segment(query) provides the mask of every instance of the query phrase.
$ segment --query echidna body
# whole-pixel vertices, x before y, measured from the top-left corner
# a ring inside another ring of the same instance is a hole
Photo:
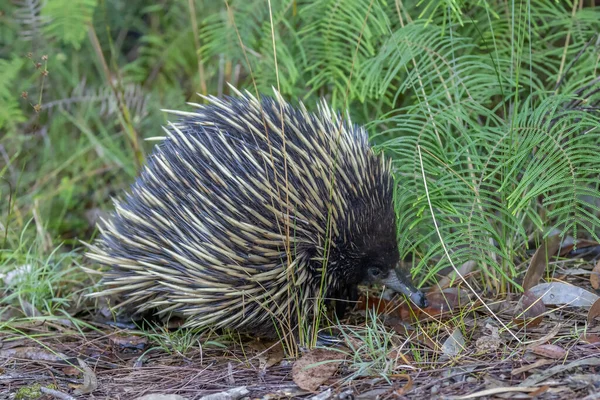
[[[115,213],[100,225],[100,239],[90,248],[89,257],[112,268],[102,277],[105,290],[95,295],[120,294],[139,311],[156,309],[163,313],[177,313],[187,318],[186,326],[210,326],[262,332],[272,330],[274,321],[288,320],[311,313],[319,296],[341,300],[356,300],[356,285],[377,281],[407,295],[418,305],[425,305],[424,295],[411,284],[406,273],[396,268],[399,262],[390,163],[370,148],[366,131],[335,113],[322,101],[316,113],[309,113],[302,104],[297,109],[286,103],[277,92],[275,98],[263,97],[260,101],[248,93],[236,92],[239,97],[223,99],[208,97],[209,105],[195,105],[195,112],[175,112],[183,118],[164,129],[168,136],[155,149],[146,166],[123,201],[115,201]]]

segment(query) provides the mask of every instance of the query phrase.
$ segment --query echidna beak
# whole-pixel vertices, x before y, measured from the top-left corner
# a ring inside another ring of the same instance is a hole
[[[397,269],[392,269],[387,277],[382,280],[382,282],[386,287],[391,289],[398,293],[401,293],[405,295],[416,305],[421,308],[425,308],[428,306],[428,302],[424,293],[415,287],[410,280],[403,272]]]

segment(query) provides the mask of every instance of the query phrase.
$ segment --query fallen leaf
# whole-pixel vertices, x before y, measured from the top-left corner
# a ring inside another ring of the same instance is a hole
[[[453,270],[445,276],[435,285],[433,285],[429,291],[430,294],[438,292],[448,287],[452,283],[457,280],[462,283],[462,280],[456,272],[453,268]],[[475,261],[467,261],[458,268],[458,272],[459,272],[461,276],[465,277],[471,273],[477,264]]]
[[[553,344],[541,344],[530,349],[535,354],[548,358],[555,359],[561,359],[566,357],[567,351],[561,347]]]
[[[464,305],[470,303],[469,298],[465,291],[461,291],[458,287],[453,287],[438,291],[428,294],[427,299],[430,305],[423,311],[427,314],[436,315],[447,312],[458,307],[461,303]]]
[[[559,332],[562,326],[561,324],[556,324],[549,333],[538,339],[534,340],[527,345],[526,349],[531,349],[539,345],[549,341],[555,337]]]
[[[543,301],[537,296],[530,291],[526,291],[519,300],[516,309],[515,316],[512,321],[519,327],[527,327],[529,328],[537,326],[542,322],[546,309]]]
[[[600,254],[600,247],[596,242],[596,245],[578,247],[576,250],[571,250],[565,257],[572,258],[581,258],[589,260],[591,259],[593,260],[597,259]]]
[[[389,395],[389,389],[387,388],[376,388],[378,389],[373,389],[356,395],[354,398],[356,400],[368,400],[384,398],[386,396],[384,395]]]
[[[144,348],[148,342],[147,338],[141,336],[131,335],[116,335],[110,337],[110,341],[121,348],[132,349],[140,350]]]
[[[227,390],[222,392],[216,393],[211,394],[200,397],[199,400],[236,400],[247,397],[250,392],[245,386],[241,386]]]
[[[538,390],[534,391],[529,394],[532,398],[534,398],[548,391],[550,387],[549,385],[546,385],[539,387]]]
[[[591,273],[589,269],[579,268],[570,268],[565,270],[561,271],[561,275],[564,276],[579,276],[583,275],[587,276]]]
[[[333,392],[332,388],[328,388],[328,389],[315,395],[310,397],[309,399],[312,400],[331,400],[333,396]]]
[[[364,310],[371,309],[377,314],[393,314],[403,308],[408,312],[409,308],[408,305],[403,305],[394,301],[384,299],[375,297],[376,298],[368,298],[362,295],[357,302],[357,310]],[[402,314],[401,310],[398,314]]]
[[[62,372],[67,376],[77,376],[79,375],[81,371],[76,367],[72,366],[70,366],[62,368]]]
[[[599,244],[595,241],[584,239],[579,239],[575,241],[572,236],[567,236],[563,242],[561,246],[560,257],[571,257],[579,255],[574,253],[579,253],[583,250],[589,249],[597,246]],[[575,243],[578,249],[574,252]]]
[[[281,342],[277,341],[278,342],[252,342],[249,346],[258,352],[257,357],[259,360],[260,366],[258,367],[262,370],[265,370],[270,367],[277,364],[283,360],[285,356],[284,350]]]
[[[334,374],[341,362],[342,353],[333,350],[321,349],[317,348],[307,353],[295,362],[292,368],[292,377],[294,382],[302,389],[314,392]]]
[[[0,351],[0,358],[14,358],[31,360],[38,361],[61,361],[67,359],[67,356],[61,353],[55,352],[55,353],[42,349],[35,347],[16,347],[18,348],[5,349]]]
[[[411,377],[407,374],[395,374],[397,375],[392,375],[392,377],[397,378],[403,378],[407,380],[407,383],[402,387],[396,390],[395,393],[398,396],[403,396],[411,390],[413,386],[413,382]]]
[[[568,364],[563,364],[547,369],[543,371],[538,374],[533,375],[521,382],[518,386],[522,387],[526,387],[531,386],[543,381],[556,374],[570,370],[578,367],[585,366],[596,366],[600,365],[600,358],[594,357],[595,358],[580,359],[572,362]]]
[[[438,350],[440,349],[440,345],[436,342],[429,336],[425,334],[417,334],[416,338],[419,341],[429,348],[437,351]]]
[[[530,292],[539,297],[540,297],[545,305],[567,305],[575,307],[591,307],[594,303],[600,297],[590,292],[576,286],[561,282],[552,282],[539,284],[530,289]]]
[[[515,376],[533,369],[547,365],[553,363],[553,361],[546,359],[538,359],[538,360],[531,364],[523,366],[524,367],[517,368],[512,371],[511,370],[511,375]]]
[[[454,288],[447,288],[440,292],[427,293],[427,298],[429,305],[426,309],[419,308],[409,302],[404,301],[388,300],[380,298],[368,298],[361,296],[358,301],[356,308],[359,310],[373,309],[376,314],[384,314],[388,316],[397,317],[404,321],[421,321],[430,320],[436,317],[439,321],[439,315],[446,313],[455,308],[461,304],[467,304],[471,301],[465,291],[460,292],[458,288]]]
[[[580,340],[586,343],[591,344],[595,344],[600,343],[600,336],[594,334],[585,333],[581,335]]]
[[[63,400],[75,400],[75,398],[67,394],[58,390],[53,389],[46,387],[43,386],[39,387],[40,394],[44,394],[48,395],[52,398],[55,398]],[[33,397],[27,396],[25,397],[29,398]],[[19,398],[18,394],[16,398]],[[36,399],[39,396],[35,396]]]
[[[344,335],[344,343],[348,350],[354,353],[358,352],[362,348],[365,346],[365,343],[361,338],[353,336],[348,335]]]
[[[78,358],[77,360],[80,366],[83,371],[83,381],[84,379],[83,385],[76,388],[75,393],[78,395],[84,394],[88,394],[94,391],[98,388],[98,383],[97,378],[93,370],[82,360]]]
[[[508,386],[506,387],[500,387],[489,389],[484,390],[467,395],[455,397],[452,398],[458,400],[463,400],[476,398],[511,392],[521,392],[526,393],[535,392],[539,389],[536,387],[520,387]]]
[[[590,283],[593,288],[597,290],[600,289],[600,260],[599,260],[591,272],[590,277]]]
[[[599,299],[594,302],[588,313],[587,322],[589,326],[591,326],[596,318],[600,317],[600,299]]]
[[[451,357],[458,355],[465,347],[465,341],[461,331],[457,328],[455,328],[451,335],[445,341],[442,346],[442,351],[444,355]]]
[[[537,284],[543,275],[548,263],[549,258],[557,253],[561,242],[559,234],[545,238],[542,244],[535,253],[532,258],[523,281],[523,287],[525,292]]]

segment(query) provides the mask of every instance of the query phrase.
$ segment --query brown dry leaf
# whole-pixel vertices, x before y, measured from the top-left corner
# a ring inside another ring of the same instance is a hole
[[[51,352],[47,350],[35,347],[16,347],[18,348],[5,349],[0,351],[0,358],[14,358],[31,360],[36,361],[54,361],[52,362],[61,361],[67,359],[67,356],[61,353],[57,352]]]
[[[440,345],[436,342],[429,336],[424,334],[417,334],[417,339],[424,344],[424,345],[433,350],[438,350],[440,349]]]
[[[76,395],[88,394],[94,391],[98,388],[98,381],[96,376],[92,369],[82,360],[78,358],[78,362],[80,366],[83,371],[83,381],[84,379],[83,385],[77,387],[75,391],[74,391]]]
[[[513,320],[519,327],[526,326],[530,328],[537,326],[542,322],[543,316],[546,311],[545,305],[541,299],[530,291],[526,291],[520,299],[517,305],[515,316]]]
[[[272,366],[277,364],[283,360],[285,356],[284,349],[280,341],[274,342],[251,342],[250,347],[257,351],[258,355],[257,355],[260,364],[259,369],[264,370]]]
[[[407,380],[407,383],[402,387],[398,389],[394,392],[397,396],[403,396],[411,390],[413,386],[413,382],[411,377],[407,374],[397,374],[392,376],[395,378],[403,378]]]
[[[428,293],[427,299],[430,305],[424,311],[430,315],[436,315],[447,312],[458,307],[461,304],[466,304],[470,303],[467,293],[455,287],[449,288],[429,294]]]
[[[599,317],[600,317],[600,299],[599,299],[595,301],[595,302],[591,307],[588,313],[587,322],[590,326],[593,324],[595,319]]]
[[[553,363],[553,361],[546,359],[538,359],[538,360],[531,364],[523,366],[524,367],[517,368],[512,371],[511,370],[511,375],[515,376],[527,371]]]
[[[357,352],[360,349],[365,345],[364,341],[357,337],[346,335],[345,334],[344,341],[345,346],[349,351],[353,352]]]
[[[67,376],[77,376],[79,375],[81,371],[76,367],[73,366],[70,366],[62,368],[62,372]]]
[[[572,236],[566,236],[562,244],[560,254],[561,257],[572,257],[577,255],[572,253],[578,253],[584,250],[592,249],[598,246],[598,242],[591,240],[583,239],[579,239],[575,241]],[[576,251],[573,250],[576,243],[577,249]]]
[[[357,310],[367,310],[368,308],[373,309],[376,314],[390,314],[395,312],[400,305],[400,304],[394,301],[388,300],[382,298],[374,297],[367,298],[366,296],[361,296],[357,303]]]
[[[530,349],[535,354],[548,358],[555,359],[561,359],[566,357],[567,351],[561,347],[557,345],[551,344],[541,344]]]
[[[529,394],[532,398],[534,398],[546,392],[550,389],[550,387],[549,385],[545,385],[540,387],[539,386],[538,390],[534,391]]]
[[[580,340],[586,343],[591,344],[595,344],[600,343],[600,336],[595,334],[591,334],[587,333],[586,335],[585,333],[581,335]]]
[[[600,288],[600,260],[599,260],[591,272],[590,279],[590,283],[593,288],[597,290]]]
[[[457,308],[461,305],[472,304],[465,290],[461,290],[457,287],[453,287],[427,294],[427,299],[429,304],[427,308],[423,309],[419,309],[411,304],[405,305],[399,309],[400,317],[402,321],[422,322],[432,320],[438,321],[450,318],[452,314],[452,310]]]
[[[292,377],[294,382],[302,389],[314,392],[335,373],[342,360],[343,354],[337,351],[317,348],[307,353],[295,362],[292,369]]]
[[[527,291],[538,283],[545,271],[550,257],[554,256],[558,251],[561,241],[559,235],[552,235],[554,236],[547,237],[535,253],[532,258],[523,281],[523,287],[524,291]]]
[[[116,335],[110,337],[110,341],[116,345],[122,348],[131,349],[137,349],[141,350],[145,347],[148,341],[145,337],[133,335]]]

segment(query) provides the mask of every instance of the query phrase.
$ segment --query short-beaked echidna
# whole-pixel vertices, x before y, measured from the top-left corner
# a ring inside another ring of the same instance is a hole
[[[155,148],[140,176],[122,201],[115,200],[115,214],[100,223],[100,238],[90,248],[89,257],[112,268],[102,276],[106,289],[96,295],[120,294],[139,311],[155,309],[162,313],[176,313],[185,317],[187,326],[227,327],[247,331],[269,331],[274,321],[290,319],[312,312],[317,298],[356,300],[358,284],[378,282],[406,295],[419,306],[427,305],[424,295],[412,285],[408,273],[400,268],[393,195],[394,185],[390,161],[375,153],[369,145],[366,130],[332,111],[323,100],[315,113],[309,113],[301,103],[297,108],[284,101],[279,93],[259,100],[248,93],[236,92],[237,97],[222,99],[207,97],[208,105],[195,104],[194,112],[169,111],[181,116],[180,121],[163,128],[167,135]]]

